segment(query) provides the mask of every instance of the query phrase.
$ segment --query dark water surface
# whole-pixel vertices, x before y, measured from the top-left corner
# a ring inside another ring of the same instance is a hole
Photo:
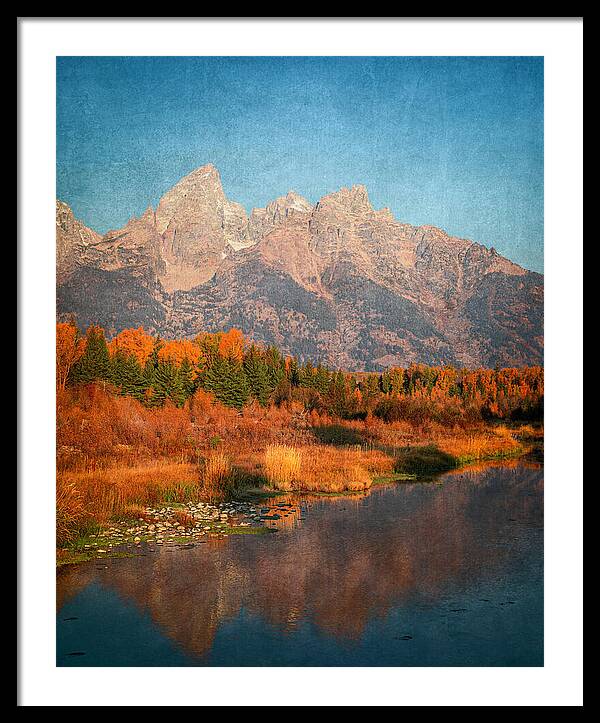
[[[216,538],[187,549],[163,547],[134,558],[98,560],[58,570],[57,659],[58,666],[495,666],[543,666],[543,469],[522,463],[447,474],[434,483],[399,484],[376,488],[365,497],[302,498],[298,515],[280,520],[277,534]]]

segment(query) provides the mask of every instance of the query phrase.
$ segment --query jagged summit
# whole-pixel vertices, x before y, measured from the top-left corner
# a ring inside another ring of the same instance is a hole
[[[274,229],[286,223],[294,224],[309,214],[313,208],[312,204],[294,191],[290,191],[284,196],[279,197],[262,208],[254,208],[250,215],[248,227],[249,237],[252,243],[257,243]]]
[[[248,214],[242,205],[226,197],[217,168],[209,162],[188,174],[163,195],[155,210],[150,206],[140,217],[131,219],[124,227],[101,236],[78,221],[67,204],[56,201],[58,308],[59,318],[75,314],[81,326],[99,322],[111,333],[127,326],[140,325],[166,336],[193,335],[199,331],[237,326],[258,342],[275,343],[291,354],[321,359],[334,367],[369,369],[420,362],[494,366],[540,363],[543,357],[543,276],[528,271],[481,244],[455,237],[433,226],[414,226],[396,220],[388,208],[373,210],[365,185],[353,185],[325,195],[314,205],[293,190]]]
[[[357,214],[368,213],[373,211],[369,198],[367,190],[364,185],[353,185],[351,188],[343,187],[339,190],[323,197],[317,204],[317,210],[321,210],[325,207],[332,207],[350,213]]]
[[[163,234],[174,220],[190,218],[198,218],[203,210],[212,211],[218,205],[223,205],[226,199],[222,186],[220,176],[216,168],[210,164],[197,169],[183,178],[161,197],[156,210],[157,230]]]

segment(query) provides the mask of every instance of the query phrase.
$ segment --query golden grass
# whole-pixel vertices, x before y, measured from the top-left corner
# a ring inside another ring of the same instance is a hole
[[[544,434],[544,430],[543,426],[539,426],[535,427],[529,424],[519,426],[515,431],[515,434],[518,439],[543,440]]]
[[[71,541],[75,535],[78,526],[84,518],[84,510],[83,497],[73,482],[67,482],[63,480],[57,480],[56,491],[56,536],[57,544],[65,544]]]
[[[364,450],[359,447],[343,448],[320,445],[307,446],[300,449],[285,445],[274,445],[267,448],[265,453],[264,468],[269,483],[277,489],[285,491],[307,491],[333,493],[364,490],[370,487],[374,478],[393,471],[394,461],[392,457],[377,450]]]
[[[507,456],[518,453],[521,449],[521,445],[515,438],[514,433],[506,427],[500,426],[488,431],[480,431],[451,436],[440,437],[436,442],[439,449],[455,458],[458,464],[472,460],[476,461],[488,458]]]
[[[293,489],[295,483],[299,480],[301,467],[301,454],[295,447],[288,445],[271,445],[266,448],[264,463],[264,470],[269,484],[276,489],[284,491],[289,491]]]
[[[119,467],[80,472],[58,472],[57,477],[57,524],[60,519],[60,527],[73,531],[80,524],[86,521],[105,522],[112,517],[127,515],[140,517],[145,506],[164,502],[194,499],[198,493],[198,471],[195,465],[188,463],[181,464],[165,461],[131,467]],[[60,540],[68,542],[70,537],[61,532]]]
[[[210,453],[203,461],[201,471],[201,488],[204,495],[211,502],[218,499],[223,499],[228,492],[232,484],[232,471],[229,459],[225,454],[219,451],[215,451]]]
[[[148,513],[145,505],[137,503],[129,503],[124,506],[122,515],[127,518],[131,518],[148,520],[152,517]]]

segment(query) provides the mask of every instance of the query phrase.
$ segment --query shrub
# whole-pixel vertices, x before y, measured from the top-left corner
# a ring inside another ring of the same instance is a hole
[[[338,446],[355,445],[359,445],[365,441],[355,429],[339,424],[317,426],[312,428],[314,434],[320,442]]]
[[[399,473],[412,474],[420,476],[425,476],[449,470],[456,466],[456,459],[450,454],[440,449],[435,445],[418,445],[420,446],[408,447],[401,450],[395,464],[395,471]]]
[[[390,397],[388,398],[383,398],[377,405],[374,411],[375,416],[388,423],[402,421],[408,421],[415,425],[420,425],[432,417],[431,410],[431,404],[425,400],[406,397]]]

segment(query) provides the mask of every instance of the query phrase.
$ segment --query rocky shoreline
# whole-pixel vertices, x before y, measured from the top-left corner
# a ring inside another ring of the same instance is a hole
[[[69,548],[62,551],[57,560],[59,566],[100,558],[130,556],[143,546],[151,551],[164,546],[192,546],[213,539],[222,539],[232,535],[255,534],[268,534],[278,530],[277,521],[297,516],[299,512],[298,506],[290,503],[280,502],[266,506],[244,501],[230,501],[212,504],[203,502],[176,504],[160,507],[145,507],[141,517],[120,522],[113,521],[105,527],[80,539]]]

